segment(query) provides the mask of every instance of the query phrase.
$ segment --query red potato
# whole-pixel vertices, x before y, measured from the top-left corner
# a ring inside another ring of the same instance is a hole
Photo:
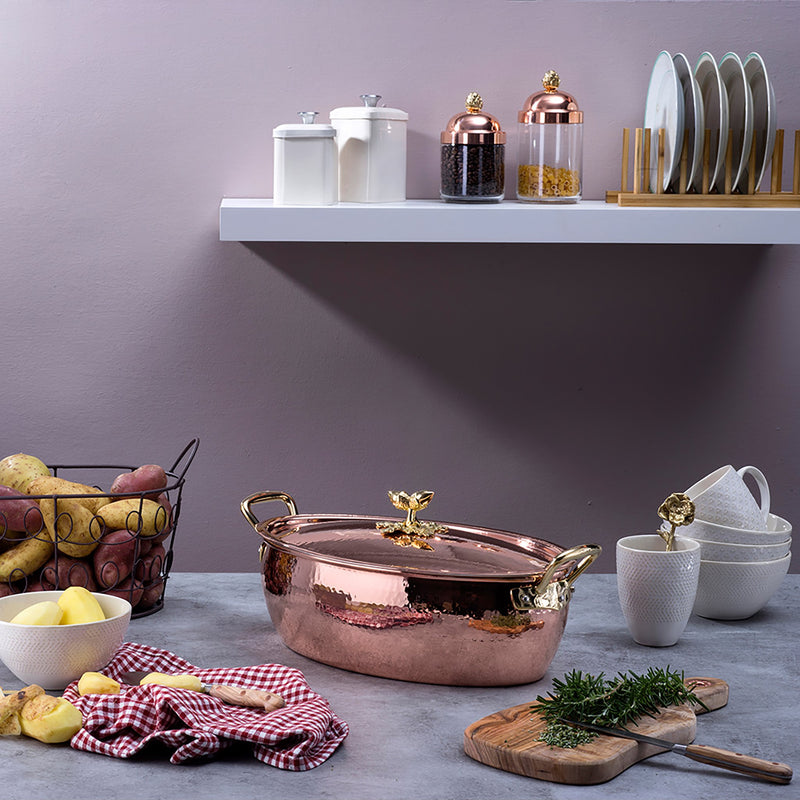
[[[112,484],[110,494],[121,494],[137,492],[150,492],[145,496],[149,499],[155,499],[158,495],[167,485],[167,477],[163,468],[154,464],[147,464],[140,467],[130,472],[123,473],[117,476]]]
[[[32,535],[39,532],[43,529],[44,523],[39,506],[36,501],[32,500],[26,495],[8,486],[0,485],[0,538],[9,531],[24,532]]]
[[[104,534],[99,544],[92,555],[95,576],[100,587],[105,589],[119,584],[130,576],[136,555],[140,557],[150,549],[150,542],[124,529],[110,531]]]
[[[97,591],[97,586],[90,561],[76,559],[59,553],[57,563],[55,558],[51,559],[42,569],[40,576],[41,585],[44,590],[64,589],[69,586],[81,586],[93,592]]]
[[[156,502],[164,508],[166,512],[166,522],[164,530],[149,539],[154,543],[160,543],[167,539],[172,531],[174,522],[173,517],[173,511],[172,506],[168,498],[166,493],[162,493],[156,498]]]
[[[159,578],[164,567],[164,563],[166,556],[165,548],[160,544],[155,544],[148,554],[136,562],[135,576],[146,586]]]
[[[104,589],[102,593],[116,596],[128,600],[134,608],[142,599],[144,589],[141,583],[129,577],[117,585]]]
[[[165,582],[163,578],[160,578],[144,588],[140,601],[137,605],[137,609],[145,609],[150,608],[156,604],[161,597],[164,590],[164,584]]]

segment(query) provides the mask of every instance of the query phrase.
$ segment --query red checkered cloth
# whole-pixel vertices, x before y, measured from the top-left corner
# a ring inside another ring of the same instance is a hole
[[[271,712],[228,704],[200,692],[156,685],[124,686],[117,695],[78,695],[76,680],[65,689],[63,696],[79,708],[83,715],[83,728],[70,740],[73,748],[120,758],[130,758],[155,742],[172,750],[170,762],[175,764],[212,756],[238,743],[251,743],[254,757],[263,762],[284,769],[298,771],[308,770],[320,765],[330,756],[349,733],[348,725],[334,714],[327,700],[313,692],[300,671],[277,664],[266,664],[235,668],[201,669],[170,652],[135,643],[124,643],[102,673],[116,680],[126,671],[155,671],[169,674],[190,673],[198,676],[204,684],[223,684],[270,691],[283,696],[286,707]]]

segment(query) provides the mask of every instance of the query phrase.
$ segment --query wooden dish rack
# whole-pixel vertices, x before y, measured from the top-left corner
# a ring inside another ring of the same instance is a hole
[[[688,131],[684,136],[680,159],[680,170],[677,182],[665,192],[663,188],[665,137],[665,129],[659,129],[656,138],[650,128],[635,128],[631,187],[629,167],[630,157],[630,128],[623,128],[621,179],[620,189],[607,191],[605,201],[623,206],[664,207],[672,206],[687,207],[800,207],[800,130],[794,132],[794,153],[791,191],[782,191],[784,129],[777,129],[770,168],[770,182],[768,191],[756,191],[755,185],[756,160],[754,139],[749,156],[747,191],[732,191],[732,135],[729,135],[725,158],[724,188],[709,190],[711,172],[710,163],[710,130],[705,130],[703,154],[701,190],[687,188],[688,162]],[[655,192],[650,189],[652,175],[651,158],[651,138],[656,139],[656,171]]]

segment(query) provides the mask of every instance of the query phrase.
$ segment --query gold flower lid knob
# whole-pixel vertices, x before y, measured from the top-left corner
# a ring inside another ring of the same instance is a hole
[[[458,113],[450,119],[440,138],[441,144],[504,144],[506,140],[506,134],[502,130],[499,122],[495,117],[482,111],[484,101],[478,92],[472,91],[467,95],[465,103],[466,112]]]
[[[542,80],[543,90],[532,94],[527,98],[522,109],[518,115],[518,121],[525,124],[540,123],[571,124],[581,124],[583,120],[583,113],[579,108],[575,98],[559,89],[560,83],[560,77],[555,70],[547,70]]]

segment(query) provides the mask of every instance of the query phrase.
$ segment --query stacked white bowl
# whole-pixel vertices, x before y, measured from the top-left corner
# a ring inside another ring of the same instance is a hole
[[[695,518],[691,524],[678,529],[679,536],[696,540],[701,546],[701,565],[694,613],[707,618],[732,620],[750,618],[766,605],[780,585],[788,570],[791,559],[792,525],[786,520],[769,512],[769,489],[764,474],[754,467],[744,467],[738,470],[728,465],[715,471],[684,492],[695,504]],[[761,492],[758,503],[744,481],[744,476],[749,474],[754,478]]]

